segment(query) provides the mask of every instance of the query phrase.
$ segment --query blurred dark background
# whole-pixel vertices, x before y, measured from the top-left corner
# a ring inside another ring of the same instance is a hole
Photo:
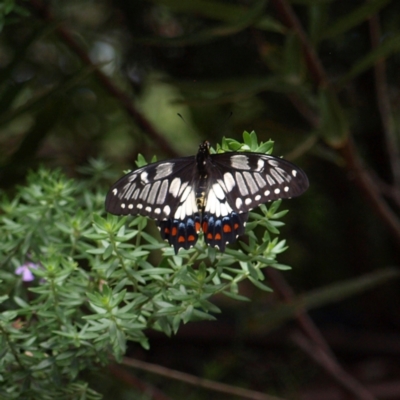
[[[295,1],[213,0],[96,1],[86,0],[46,1],[28,0],[4,3],[0,41],[0,186],[9,193],[24,181],[27,171],[41,164],[61,168],[71,177],[80,178],[76,168],[87,164],[89,158],[102,158],[110,163],[117,179],[125,168],[132,168],[139,152],[149,160],[155,153],[159,159],[195,154],[200,140],[209,139],[214,146],[225,136],[241,140],[243,130],[256,131],[260,141],[275,140],[275,155],[282,155],[301,166],[309,176],[310,188],[303,197],[283,202],[282,209],[290,209],[281,232],[290,248],[278,258],[293,269],[266,276],[276,292],[269,295],[244,282],[240,292],[253,300],[251,304],[236,302],[223,297],[214,300],[224,310],[216,322],[189,323],[172,339],[150,331],[150,352],[132,345],[127,356],[221,382],[287,398],[314,399],[371,398],[400,399],[400,293],[393,269],[400,263],[400,159],[399,155],[400,1],[299,0]],[[116,365],[87,379],[108,398],[176,398],[201,399],[216,393],[164,377]],[[329,355],[345,373],[345,380],[329,369],[329,363],[312,348],[317,332],[331,348]],[[300,304],[301,299],[315,300],[289,312],[281,304]],[[352,281],[352,289],[342,293],[341,286]],[[363,277],[370,277],[369,286],[361,285]],[[234,395],[217,394],[215,398],[228,399]]]

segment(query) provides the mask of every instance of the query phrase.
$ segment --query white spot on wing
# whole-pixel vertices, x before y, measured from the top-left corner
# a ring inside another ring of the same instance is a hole
[[[243,172],[243,175],[249,188],[251,193],[253,194],[257,192],[258,190],[257,184],[250,173],[246,171],[247,172]]]
[[[258,201],[261,199],[261,195],[256,195],[255,200]]]
[[[245,200],[245,204],[248,205],[250,205],[252,201],[251,198],[246,198]]]
[[[143,188],[142,192],[141,192],[139,197],[143,200],[145,201],[148,195],[149,191],[151,187],[151,186],[152,185],[148,184]]]
[[[224,181],[221,179],[217,179],[218,184],[221,186],[222,190],[226,193],[228,192],[227,187],[225,185]]]
[[[245,196],[249,194],[248,190],[243,178],[242,174],[240,172],[236,172],[236,174],[235,174],[237,185],[238,183],[239,190],[242,196]]]
[[[273,167],[277,167],[279,165],[279,161],[273,159],[269,159],[268,162],[268,164],[272,166]]]
[[[217,218],[220,217],[221,213],[220,205],[221,205],[220,201],[216,200],[215,203],[215,214]]]
[[[138,175],[137,173],[133,173],[128,176],[128,180],[129,182],[133,182],[137,177]]]
[[[216,202],[218,201],[214,193],[214,191],[210,190],[206,199],[206,202],[205,211],[215,214],[215,212]]]
[[[228,172],[224,174],[224,182],[228,191],[230,192],[236,184],[234,179],[231,173]]]
[[[161,213],[161,209],[160,208],[156,208],[154,211],[155,214],[160,214]]]
[[[174,178],[170,185],[169,190],[170,193],[175,197],[177,197],[179,192],[179,187],[180,189],[181,182],[180,178],[176,177],[177,178]]]
[[[170,207],[167,205],[166,205],[163,210],[164,214],[167,216],[169,216],[171,211]]]
[[[250,168],[250,166],[248,164],[248,157],[245,155],[232,155],[230,161],[231,159],[231,164],[232,168],[244,170],[249,170]]]
[[[257,166],[256,170],[258,171],[262,171],[264,168],[264,160],[260,158],[260,160],[259,158],[257,162]]]
[[[217,198],[221,200],[225,199],[225,195],[220,185],[218,184],[214,184],[212,188]]]
[[[117,188],[114,188],[112,191],[112,192],[115,196],[118,192]]]
[[[174,218],[179,220],[184,218],[184,217],[182,218],[181,215],[183,207],[181,204],[177,209],[174,215]],[[183,213],[184,215],[184,210]]]
[[[266,182],[261,175],[262,174],[260,174],[256,172],[256,173],[253,174],[253,176],[255,179],[259,187],[259,188],[263,188],[265,187],[267,183]]]
[[[129,209],[133,209],[133,204],[129,204],[128,207]]]
[[[187,216],[192,215],[197,211],[197,207],[196,202],[194,190],[193,192],[192,190],[188,197],[185,204],[186,204],[186,214]]]
[[[274,185],[275,183],[274,179],[268,174],[267,173],[266,177],[269,185]]]
[[[152,207],[148,206],[144,209],[148,212],[151,212],[151,208]]]
[[[290,182],[292,179],[292,178],[284,169],[280,168],[275,168],[275,169],[286,181]]]
[[[147,200],[150,204],[154,204],[156,200],[156,196],[160,185],[161,185],[161,183],[160,181],[156,181],[152,186]]]
[[[285,192],[288,192],[289,191],[289,187],[287,186],[285,186],[284,189]]]
[[[265,196],[269,196],[270,195],[270,191],[268,190],[267,189],[264,193]]]
[[[221,216],[223,217],[229,214],[228,210],[228,206],[227,203],[221,203],[220,206],[221,212]]]
[[[172,173],[173,167],[174,164],[172,163],[167,162],[165,163],[159,164],[156,168],[156,174],[154,178],[156,180],[164,178],[168,176]]]
[[[140,203],[139,202],[136,206],[139,210],[143,208],[143,205]]]
[[[275,170],[277,169],[271,169],[270,174],[271,172],[271,174],[275,179],[278,183],[279,184],[283,183],[284,181],[284,180],[280,174]]]
[[[235,204],[238,210],[239,209],[240,209],[242,205],[242,200],[241,198],[237,198]]]
[[[135,199],[133,200],[137,199],[138,195],[139,195],[140,189],[138,189],[140,188],[136,189],[132,197],[132,199]]]
[[[179,195],[180,197],[183,192],[187,187],[189,182],[184,182],[183,184],[182,182],[180,189],[178,193],[178,197]]]
[[[148,179],[148,173],[145,171],[140,174],[140,178],[142,182],[143,183],[145,184],[149,182]]]
[[[133,192],[136,187],[136,184],[131,184],[129,190],[126,192],[124,197],[127,199],[129,199],[131,196]]]
[[[274,191],[275,194],[279,194],[280,193],[280,189],[278,188],[277,187]]]
[[[119,196],[119,198],[120,198],[124,197],[126,193],[129,189],[132,186],[130,185],[132,184],[128,183],[124,185]]]
[[[125,204],[123,203],[121,203],[121,208],[124,209],[125,209]]]
[[[297,175],[297,170],[292,170],[292,174],[295,178]]]
[[[189,195],[192,190],[193,189],[189,186],[187,186],[181,197],[181,202],[185,202]]]
[[[157,199],[157,204],[164,204],[168,189],[168,180],[163,180],[159,192]]]

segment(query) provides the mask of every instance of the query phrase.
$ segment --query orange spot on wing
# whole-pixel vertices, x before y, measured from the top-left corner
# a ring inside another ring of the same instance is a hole
[[[169,234],[170,232],[170,230],[167,226],[164,230],[165,235],[166,234]]]
[[[188,237],[188,241],[191,242],[195,241],[195,236],[193,235],[189,235]]]
[[[174,227],[172,229],[172,236],[176,236],[177,234],[177,229],[178,228]]]
[[[178,238],[178,242],[181,243],[185,242],[185,237],[183,236],[179,236]]]
[[[200,222],[196,222],[195,225],[196,232],[199,232],[201,228]]]
[[[207,222],[203,222],[202,229],[204,233],[207,233],[208,228],[208,224]]]
[[[211,233],[208,233],[207,235],[207,239],[213,239],[213,237]]]
[[[221,240],[221,234],[220,233],[216,233],[215,238],[215,240]]]
[[[230,225],[227,224],[223,226],[223,230],[225,233],[229,233],[233,231],[232,230]]]
[[[236,231],[239,227],[239,224],[237,223],[234,224],[234,228]]]

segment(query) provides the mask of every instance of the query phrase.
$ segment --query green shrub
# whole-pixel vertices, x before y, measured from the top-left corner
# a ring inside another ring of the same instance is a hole
[[[113,359],[122,360],[128,341],[137,342],[146,349],[150,346],[143,330],[151,328],[169,335],[178,331],[180,324],[195,320],[212,319],[221,310],[209,300],[214,294],[221,293],[238,300],[249,300],[239,293],[238,283],[247,278],[261,290],[271,291],[264,281],[262,269],[269,266],[282,269],[289,268],[276,262],[276,255],[285,250],[285,241],[276,237],[286,211],[278,212],[280,201],[259,208],[260,213],[252,213],[247,228],[247,235],[223,253],[205,246],[201,237],[194,248],[174,254],[173,249],[148,232],[148,219],[141,217],[116,217],[106,213],[104,209],[105,187],[101,188],[100,179],[108,173],[105,163],[93,161],[85,171],[91,178],[87,180],[69,180],[61,171],[42,168],[29,174],[26,184],[17,188],[11,201],[4,195],[1,202],[0,229],[3,238],[0,243],[1,281],[0,347],[1,351],[0,397],[5,399],[28,398],[54,399],[56,395],[65,398],[99,398],[98,394],[88,388],[86,383],[79,380],[80,371],[94,368]],[[219,150],[244,150],[272,152],[272,141],[258,146],[255,134],[244,133],[245,145],[225,139]]]

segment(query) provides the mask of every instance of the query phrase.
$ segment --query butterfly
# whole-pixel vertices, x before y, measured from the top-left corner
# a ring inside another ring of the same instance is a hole
[[[224,251],[227,244],[234,242],[244,231],[249,211],[263,203],[279,199],[299,196],[309,187],[307,175],[298,167],[283,159],[267,154],[247,152],[229,152],[217,154],[210,154],[210,143],[205,141],[199,145],[197,155],[166,160],[150,164],[125,175],[113,185],[106,196],[105,207],[108,212],[117,215],[142,215],[155,219],[158,223],[162,238],[173,245],[176,255],[181,248],[187,249],[195,245],[202,230],[206,244]]]

